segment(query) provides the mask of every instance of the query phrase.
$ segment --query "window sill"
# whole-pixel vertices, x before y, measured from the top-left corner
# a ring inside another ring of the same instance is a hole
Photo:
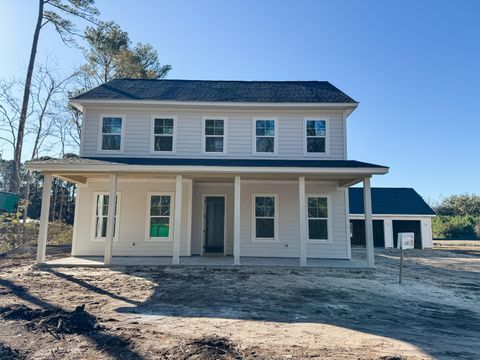
[[[124,150],[123,149],[117,150],[107,150],[97,149],[98,154],[99,153],[112,154],[123,154],[124,152]]]
[[[255,156],[262,157],[260,156],[273,157],[278,156],[278,153],[274,152],[276,153],[264,152],[255,152],[251,154],[254,156]]]
[[[308,239],[307,242],[307,244],[323,244],[332,243],[332,240],[326,239]]]
[[[170,237],[162,238],[158,237],[160,238],[147,238],[146,237],[145,242],[163,242],[165,243],[172,242],[172,241]]]
[[[252,239],[252,242],[263,243],[277,243],[279,242],[278,239],[270,238],[256,238]]]
[[[150,155],[175,155],[176,153],[177,152],[173,150],[171,151],[157,151],[151,150],[150,153]]]
[[[325,152],[304,152],[304,156],[311,157],[316,157],[314,156],[323,157],[329,156],[329,153]]]
[[[206,155],[209,156],[207,155],[220,156],[225,156],[229,155],[225,152],[208,152],[204,151],[203,153],[202,151],[202,155]]]
[[[90,239],[90,241],[95,242],[103,242],[107,239],[104,237],[100,237],[102,238],[94,238]],[[118,238],[114,238],[113,240],[114,242],[118,242]]]

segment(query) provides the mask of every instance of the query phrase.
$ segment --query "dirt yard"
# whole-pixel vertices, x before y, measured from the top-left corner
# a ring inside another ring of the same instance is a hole
[[[453,246],[437,244],[441,250],[411,250],[407,254],[404,283],[398,284],[398,250],[377,250],[377,270],[282,269],[272,268],[210,269],[139,267],[117,268],[35,268],[27,255],[0,259],[0,359],[308,359],[480,359],[480,242]],[[356,256],[363,250],[355,250]]]

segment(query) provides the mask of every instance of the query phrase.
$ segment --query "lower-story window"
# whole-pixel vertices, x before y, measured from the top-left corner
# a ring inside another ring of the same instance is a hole
[[[329,241],[329,199],[327,196],[307,195],[308,219],[308,239],[314,241],[318,240]]]
[[[149,193],[148,200],[148,221],[147,238],[151,240],[171,240],[171,221],[172,195],[163,193]]]
[[[94,239],[102,239],[106,238],[107,228],[109,197],[109,193],[95,193],[95,206],[94,229]],[[113,235],[116,240],[117,237],[117,232],[119,216],[118,216],[120,204],[120,194],[117,192],[115,204],[116,203],[115,209],[114,220],[114,230]]]
[[[253,197],[254,227],[253,231],[254,235],[253,239],[259,241],[276,241],[277,237],[277,205],[278,207],[277,195],[254,194]]]

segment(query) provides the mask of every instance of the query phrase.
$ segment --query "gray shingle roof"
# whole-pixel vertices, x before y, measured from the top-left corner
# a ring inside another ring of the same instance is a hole
[[[416,191],[412,188],[371,188],[372,200],[372,214],[386,214],[409,215],[436,215],[430,207]],[[363,188],[350,188],[349,192],[350,214],[364,214],[363,195]]]
[[[30,164],[74,165],[111,165],[115,164],[159,166],[222,166],[255,167],[290,167],[321,168],[387,168],[383,166],[352,160],[286,160],[264,159],[212,159],[202,158],[198,159],[192,158],[143,158],[121,157],[86,157],[82,158],[54,159],[52,158],[28,162]]]
[[[199,102],[238,102],[271,103],[357,103],[353,99],[328,82],[324,81],[226,81],[194,80],[165,80],[129,79],[116,79],[108,82],[73,98],[73,100],[147,100],[170,101]]]

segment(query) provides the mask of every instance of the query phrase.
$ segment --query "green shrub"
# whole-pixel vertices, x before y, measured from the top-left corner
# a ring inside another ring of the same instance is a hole
[[[475,239],[480,238],[480,217],[476,216],[438,216],[433,219],[432,226],[433,235],[435,238],[456,239]]]

